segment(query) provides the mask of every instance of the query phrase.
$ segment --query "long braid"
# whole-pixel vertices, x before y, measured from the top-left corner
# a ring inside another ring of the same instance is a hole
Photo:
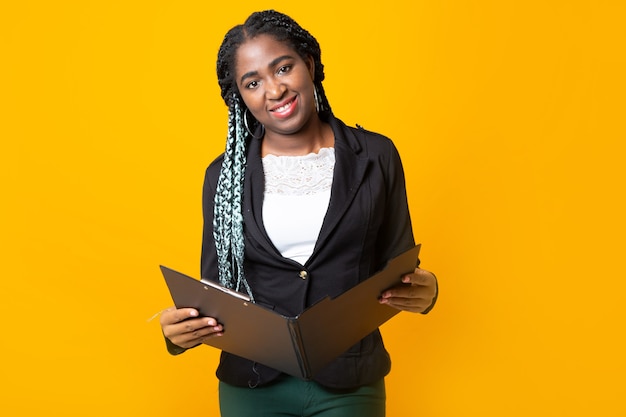
[[[219,282],[223,285],[238,291],[245,290],[253,301],[253,294],[245,276],[244,265],[245,242],[243,228],[242,202],[246,160],[246,140],[251,137],[244,124],[244,119],[247,108],[241,97],[234,78],[236,55],[239,46],[248,40],[262,34],[269,34],[279,41],[287,43],[304,59],[312,57],[315,65],[314,82],[317,92],[320,112],[332,112],[322,84],[324,77],[324,67],[321,61],[321,49],[316,39],[287,15],[271,10],[251,14],[243,25],[234,26],[226,35],[218,52],[217,67],[218,82],[221,89],[221,95],[228,107],[228,132],[225,151],[214,200],[214,237],[218,260]],[[250,125],[252,132],[258,125],[258,121],[252,117]]]
[[[240,291],[244,289],[252,297],[251,291],[244,274],[244,242],[242,208],[243,184],[246,160],[245,151],[246,131],[242,121],[243,114],[237,97],[233,97],[229,111],[229,124],[226,148],[216,190],[214,203],[214,236],[218,259],[219,283],[225,286]]]
[[[242,213],[243,195],[243,189],[246,160],[246,137],[247,131],[243,124],[243,113],[239,104],[239,100],[233,100],[235,104],[235,117],[236,137],[233,162],[233,178],[232,233],[232,252],[234,256],[233,268],[236,268],[237,274],[235,290],[241,291],[242,284],[248,294],[253,297],[252,292],[245,277],[244,270],[244,253],[245,245],[243,227],[243,217]]]

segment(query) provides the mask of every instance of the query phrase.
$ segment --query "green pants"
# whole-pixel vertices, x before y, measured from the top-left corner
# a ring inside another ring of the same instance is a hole
[[[370,385],[351,390],[332,390],[326,389],[315,382],[305,381],[289,376],[282,376],[276,381],[268,385],[255,388],[247,388],[235,387],[222,382],[219,383],[219,393],[221,417],[344,417],[348,416],[371,417],[385,417],[385,402],[386,398],[384,380]]]

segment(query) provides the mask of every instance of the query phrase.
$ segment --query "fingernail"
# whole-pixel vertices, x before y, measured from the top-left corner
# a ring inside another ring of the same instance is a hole
[[[198,314],[199,313],[195,310],[191,310],[189,314],[191,315],[189,316],[197,316]]]

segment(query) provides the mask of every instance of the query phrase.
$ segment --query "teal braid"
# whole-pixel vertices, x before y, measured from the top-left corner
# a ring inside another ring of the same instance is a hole
[[[244,240],[242,208],[243,187],[246,159],[246,140],[247,132],[243,124],[243,112],[238,98],[234,94],[229,107],[228,134],[226,148],[217,185],[214,203],[214,237],[218,260],[219,281],[221,285],[240,291],[245,290],[252,299],[252,292],[244,275],[244,254],[245,244]]]

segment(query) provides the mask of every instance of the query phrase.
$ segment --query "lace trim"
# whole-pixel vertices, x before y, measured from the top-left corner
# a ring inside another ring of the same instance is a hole
[[[335,156],[334,148],[321,148],[318,153],[312,153],[302,156],[284,156],[268,155],[262,158],[265,176],[265,194],[290,195],[294,196],[301,195],[311,195],[330,190],[332,185]]]

